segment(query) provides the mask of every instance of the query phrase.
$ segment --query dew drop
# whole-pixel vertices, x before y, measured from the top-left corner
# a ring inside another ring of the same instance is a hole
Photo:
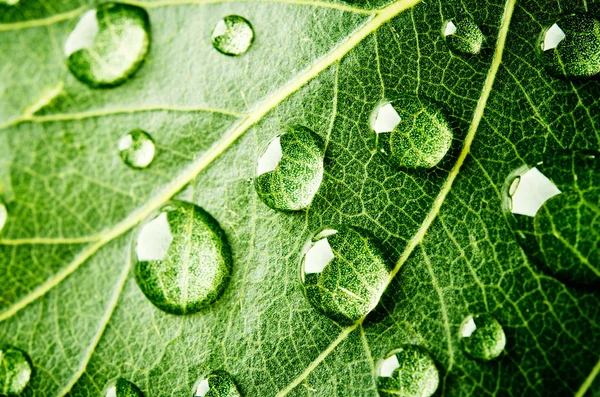
[[[344,324],[352,324],[364,317],[377,305],[381,296],[389,281],[391,267],[385,259],[377,241],[366,231],[352,226],[339,226],[339,227],[324,229],[311,240],[311,245],[303,257],[301,275],[307,299],[315,308],[335,321]]]
[[[592,16],[587,14],[572,14],[563,17],[544,30],[539,44],[541,59],[546,69],[553,75],[570,78],[582,78],[594,76],[600,72],[600,22]]]
[[[371,118],[371,127],[378,135],[378,142],[385,157],[395,166],[410,168],[431,168],[438,164],[444,157],[450,148],[453,134],[450,126],[440,109],[430,103],[415,96],[403,95],[393,100],[383,103],[376,108]]]
[[[322,139],[315,133],[306,127],[298,126],[288,127],[287,132],[273,139],[260,157],[258,161],[254,186],[259,196],[264,203],[271,208],[282,211],[295,211],[305,209],[310,205],[320,186],[323,178],[324,145]]]
[[[0,395],[7,396],[13,396],[21,394],[29,382],[31,377],[32,371],[30,360],[24,352],[11,346],[0,347]]]
[[[7,208],[5,203],[0,199],[0,231],[2,231],[6,223],[8,217],[8,213]]]
[[[506,341],[505,335],[502,327],[496,319],[486,314],[474,316],[469,315],[463,322],[460,328],[459,335],[461,342],[461,346],[466,353],[473,358],[487,361],[496,358],[501,354],[505,347]]]
[[[449,20],[444,23],[442,32],[446,42],[450,49],[457,53],[474,55],[480,53],[484,40],[484,36],[478,25],[471,18],[462,18],[455,20]]]
[[[141,130],[137,129],[129,132],[120,138],[118,145],[119,153],[120,157],[125,163],[133,168],[145,168],[149,166],[153,159],[155,154],[155,146],[154,142],[149,134]]]
[[[237,56],[245,53],[250,47],[254,38],[254,31],[249,21],[242,17],[237,15],[230,15],[217,22],[212,34],[212,41],[214,48],[223,54]]]
[[[509,176],[505,189],[505,200],[508,218],[523,249],[530,259],[561,279],[583,284],[600,283],[600,153],[593,151],[561,151],[546,155],[543,161],[532,167],[521,167]]]
[[[240,394],[231,375],[224,371],[219,370],[211,373],[203,377],[196,382],[193,387],[192,397],[240,397]]]
[[[130,77],[139,69],[145,58],[150,44],[150,25],[147,12],[142,8],[131,5],[116,3],[104,3],[85,13],[81,18],[65,43],[64,51],[67,58],[67,66],[76,78],[82,82],[92,87],[112,87],[120,84]]]
[[[216,220],[207,212],[194,204],[174,201],[166,205],[142,225],[133,246],[133,255],[135,263],[135,278],[141,290],[150,301],[161,310],[174,314],[186,314],[195,313],[215,301],[223,291],[229,279],[232,262],[230,247],[224,232]]]
[[[381,397],[392,397],[396,396],[411,397],[429,397],[437,390],[439,382],[439,374],[434,362],[428,352],[422,348],[417,346],[405,346],[394,350],[385,356],[386,357],[378,362],[376,371],[378,376],[377,381],[378,390]]]
[[[110,382],[106,387],[103,394],[106,397],[143,397],[143,394],[137,386],[131,382],[122,378],[119,378],[114,381]]]

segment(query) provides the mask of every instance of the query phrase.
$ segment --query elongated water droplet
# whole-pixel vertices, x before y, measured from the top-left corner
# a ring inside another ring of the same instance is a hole
[[[66,41],[64,49],[68,67],[77,79],[92,87],[112,87],[122,83],[139,69],[145,58],[150,44],[150,25],[147,12],[142,8],[131,5],[116,3],[104,3],[85,13],[81,18],[75,28]]]
[[[444,23],[442,32],[448,46],[455,52],[463,54],[478,54],[481,50],[485,37],[477,24],[471,18],[460,18],[462,19],[450,20]]]
[[[6,223],[8,217],[8,213],[7,208],[5,203],[0,199],[0,231],[2,231]]]
[[[224,371],[219,370],[211,373],[203,377],[196,382],[193,388],[192,397],[240,397],[240,394],[231,375]]]
[[[416,168],[421,167],[430,168],[435,166],[444,158],[450,147],[453,135],[449,124],[440,109],[430,103],[415,96],[405,95],[384,103],[376,108],[371,120],[371,127],[378,135],[378,141],[382,151],[388,160],[395,166],[410,168]]]
[[[106,387],[103,395],[106,397],[143,397],[144,395],[136,385],[129,381],[122,378],[119,378],[114,381],[110,382]]]
[[[303,258],[301,275],[307,298],[315,308],[339,323],[350,324],[355,322],[367,315],[377,304],[389,280],[391,267],[385,259],[377,241],[366,231],[352,226],[340,226],[333,228],[325,229],[313,238],[310,247]]]
[[[130,132],[121,137],[118,144],[119,154],[122,160],[128,165],[134,168],[144,168],[148,167],[154,158],[155,150],[155,145],[150,135],[143,131],[138,129]]]
[[[599,153],[594,151],[562,151],[547,156],[544,160],[533,167],[523,167],[513,173],[507,182],[506,193],[506,205],[510,223],[513,227],[518,240],[525,252],[533,261],[565,281],[587,284],[600,283],[600,160]]]
[[[586,14],[571,14],[563,17],[543,31],[539,45],[542,62],[547,70],[552,74],[556,76],[579,78],[594,76],[600,72],[600,22],[593,16]]]
[[[405,346],[394,350],[388,354],[384,359],[380,360],[377,366],[377,384],[380,397],[393,397],[397,396],[408,397],[429,397],[436,391],[439,383],[439,374],[434,362],[426,350],[417,346]]]
[[[13,396],[21,394],[29,382],[32,374],[32,368],[29,359],[26,354],[22,351],[13,347],[5,346],[0,348],[0,395]]]
[[[274,209],[282,211],[295,211],[305,209],[310,205],[322,182],[323,174],[324,144],[320,137],[308,128],[300,126],[288,127],[287,132],[273,139],[259,159],[257,167],[257,175],[254,182],[255,188],[259,196],[265,204]]]
[[[499,356],[505,348],[506,340],[504,332],[502,327],[496,319],[486,314],[474,316],[470,315],[463,321],[460,330],[461,345],[464,351],[470,356],[477,359],[486,360],[490,360]]]
[[[213,47],[223,54],[236,56],[245,53],[250,47],[254,38],[254,31],[249,21],[242,17],[237,15],[229,15],[218,22],[213,30],[212,37]]]
[[[232,259],[229,245],[224,232],[216,220],[208,213],[196,205],[182,202],[171,202],[163,207],[156,215],[150,217],[141,227],[133,248],[134,259],[137,263],[135,267],[135,278],[141,290],[154,305],[166,312],[176,314],[187,314],[196,312],[215,301],[223,291],[229,279]]]

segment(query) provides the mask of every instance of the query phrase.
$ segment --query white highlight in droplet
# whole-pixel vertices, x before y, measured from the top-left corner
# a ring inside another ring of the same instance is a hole
[[[117,397],[117,394],[116,385],[113,385],[109,387],[106,392],[105,397]]]
[[[264,153],[260,158],[258,162],[257,171],[257,176],[261,175],[268,172],[274,171],[281,160],[283,155],[280,141],[281,137],[276,137],[269,145]]]
[[[165,258],[172,242],[173,238],[168,221],[167,213],[163,212],[157,217],[142,228],[137,240],[136,253],[139,261],[161,260]]]
[[[379,376],[382,377],[391,377],[394,371],[398,368],[399,368],[400,364],[396,355],[395,354],[382,361],[379,367]]]
[[[519,214],[527,216],[534,217],[543,204],[551,198],[561,193],[554,183],[544,175],[536,168],[532,168],[520,177],[520,180],[511,198],[512,202],[511,212],[515,214]]]
[[[545,51],[556,48],[566,37],[564,31],[555,23],[546,31],[544,39],[543,47],[543,51]]]
[[[0,201],[0,231],[3,229],[6,223],[8,215],[8,212],[6,207],[5,204]],[[1,352],[0,354],[1,356]]]
[[[447,36],[452,35],[456,32],[457,28],[453,21],[449,21],[446,25],[444,31],[444,36]]]
[[[330,246],[327,238],[323,238],[315,243],[306,254],[305,257],[304,270],[306,274],[321,273],[326,266],[335,256]]]
[[[65,56],[68,56],[81,49],[92,47],[99,28],[96,16],[96,10],[90,10],[83,15],[72,32],[66,40],[64,48]]]
[[[220,36],[227,32],[228,29],[224,20],[220,20],[216,25],[213,32],[213,36]]]
[[[200,379],[195,386],[195,391],[194,396],[197,397],[204,397],[208,392],[210,388],[209,383],[207,379]]]
[[[401,122],[401,118],[391,103],[382,106],[377,109],[377,113],[375,119],[372,124],[372,129],[377,133],[388,133],[393,131],[396,126]]]
[[[474,321],[474,320],[473,316],[469,316],[464,322],[461,328],[460,332],[462,337],[470,337],[477,327]]]

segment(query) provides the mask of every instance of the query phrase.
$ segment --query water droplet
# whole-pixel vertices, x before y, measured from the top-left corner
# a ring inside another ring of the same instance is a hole
[[[562,279],[578,283],[589,284],[600,282],[600,201],[600,153],[592,151],[561,151],[550,155],[533,167],[522,167],[511,174],[506,185],[506,205],[509,220],[524,251],[532,260]]]
[[[272,140],[258,161],[254,186],[260,198],[268,206],[279,211],[295,211],[305,209],[310,205],[320,186],[323,176],[324,145],[322,139],[310,129],[300,126],[288,127],[288,131]]]
[[[245,53],[251,45],[254,38],[254,31],[249,21],[242,17],[237,15],[229,15],[218,22],[213,30],[212,37],[213,46],[220,52],[227,55],[232,55],[236,56]]]
[[[434,362],[426,350],[417,346],[404,346],[389,353],[384,359],[380,360],[377,366],[377,373],[378,377],[377,382],[378,389],[380,397],[392,397],[396,396],[411,397],[430,397],[436,390],[439,383],[439,374]]]
[[[504,332],[502,327],[496,319],[486,314],[474,316],[469,315],[463,322],[460,328],[460,337],[463,350],[470,356],[477,359],[486,360],[491,360],[499,356],[505,348],[506,340]]]
[[[478,54],[481,50],[484,40],[484,36],[478,25],[471,18],[463,18],[455,20],[446,21],[443,27],[443,35],[447,44],[453,51],[464,54]]]
[[[453,135],[449,124],[440,109],[430,103],[415,96],[405,95],[384,103],[377,107],[371,118],[371,127],[378,135],[378,142],[390,163],[399,167],[414,168],[422,167],[429,168],[433,167],[439,163],[449,150]]]
[[[340,226],[335,228],[324,229],[312,239],[310,246],[303,258],[301,275],[307,299],[318,310],[339,323],[348,324],[354,323],[368,314],[377,304],[390,278],[390,266],[385,259],[377,241],[366,231],[352,226]]]
[[[107,385],[103,394],[106,397],[143,397],[143,394],[137,386],[131,382],[122,378],[118,378]]]
[[[147,12],[142,8],[131,5],[116,3],[104,3],[85,13],[81,18],[65,43],[64,51],[67,58],[67,66],[77,79],[92,87],[112,87],[122,83],[139,69],[147,54],[150,42],[150,25]]]
[[[140,288],[149,300],[160,309],[169,313],[178,314],[195,313],[215,301],[223,291],[228,281],[232,264],[230,248],[224,232],[216,220],[207,212],[194,204],[181,202],[171,202],[163,207],[156,215],[150,217],[141,227],[133,248],[135,267],[135,278]]]
[[[542,61],[546,69],[552,74],[557,76],[578,78],[594,76],[600,72],[600,22],[589,14],[572,14],[562,17],[543,32],[540,42],[540,52]]]
[[[122,160],[128,165],[134,168],[145,168],[151,164],[155,154],[155,147],[154,142],[149,134],[141,130],[137,129],[130,132],[121,137],[118,144],[119,153]]]
[[[21,394],[31,379],[32,369],[29,359],[26,354],[22,351],[13,347],[5,346],[0,349],[0,395],[12,396]]]
[[[0,231],[2,231],[6,223],[8,217],[8,213],[7,208],[5,204],[1,199],[0,202]]]
[[[224,371],[220,370],[212,372],[208,375],[203,377],[196,382],[193,388],[192,397],[240,397],[240,394],[231,375]]]

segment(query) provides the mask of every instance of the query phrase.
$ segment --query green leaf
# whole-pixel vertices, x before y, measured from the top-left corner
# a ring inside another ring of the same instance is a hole
[[[598,266],[598,173],[571,168],[547,177],[562,193],[544,204],[536,218],[522,218],[506,209],[513,176],[564,149],[597,150],[600,146],[600,80],[560,78],[546,70],[539,43],[544,30],[569,13],[600,14],[600,2],[593,0],[408,0],[347,3],[304,0],[148,0],[128,2],[149,12],[151,49],[136,74],[115,88],[93,89],[78,81],[68,69],[63,48],[78,19],[96,3],[89,0],[0,2],[0,194],[9,214],[0,236],[0,343],[26,352],[34,368],[25,396],[96,396],[116,378],[133,382],[147,396],[189,396],[195,383],[209,373],[226,370],[243,396],[377,396],[377,363],[395,350],[411,344],[431,356],[439,373],[438,396],[506,395],[600,395],[600,296],[597,283],[578,282]],[[135,280],[130,251],[136,226],[172,198],[195,203],[213,216],[227,235],[233,259],[230,282],[216,302],[194,314],[174,315],[160,311],[145,297]],[[308,241],[329,225],[347,225],[367,230],[381,242],[381,251],[393,268],[388,286],[374,312],[350,325],[337,324],[312,306],[305,296],[299,271]],[[304,126],[323,138],[325,152],[323,181],[307,211],[277,212],[262,202],[253,185],[257,161],[265,146],[289,126]],[[371,128],[373,110],[400,96],[418,97],[442,110],[453,136],[449,151],[433,168],[400,168],[381,154],[377,135]],[[495,318],[504,330],[507,345],[499,357],[486,361],[474,359],[462,348],[461,326],[466,318],[484,314]],[[255,37],[246,53],[227,57],[213,47],[211,36],[216,23],[233,13],[249,20]],[[156,146],[151,164],[143,170],[127,166],[119,156],[118,140],[134,129],[148,133]],[[442,28],[450,21],[473,20],[485,38],[477,55],[450,49]],[[570,272],[574,255],[588,260],[587,272]],[[570,257],[567,268],[544,262],[557,253]],[[558,56],[571,56],[578,46],[571,45]],[[597,151],[583,162],[597,165]]]

